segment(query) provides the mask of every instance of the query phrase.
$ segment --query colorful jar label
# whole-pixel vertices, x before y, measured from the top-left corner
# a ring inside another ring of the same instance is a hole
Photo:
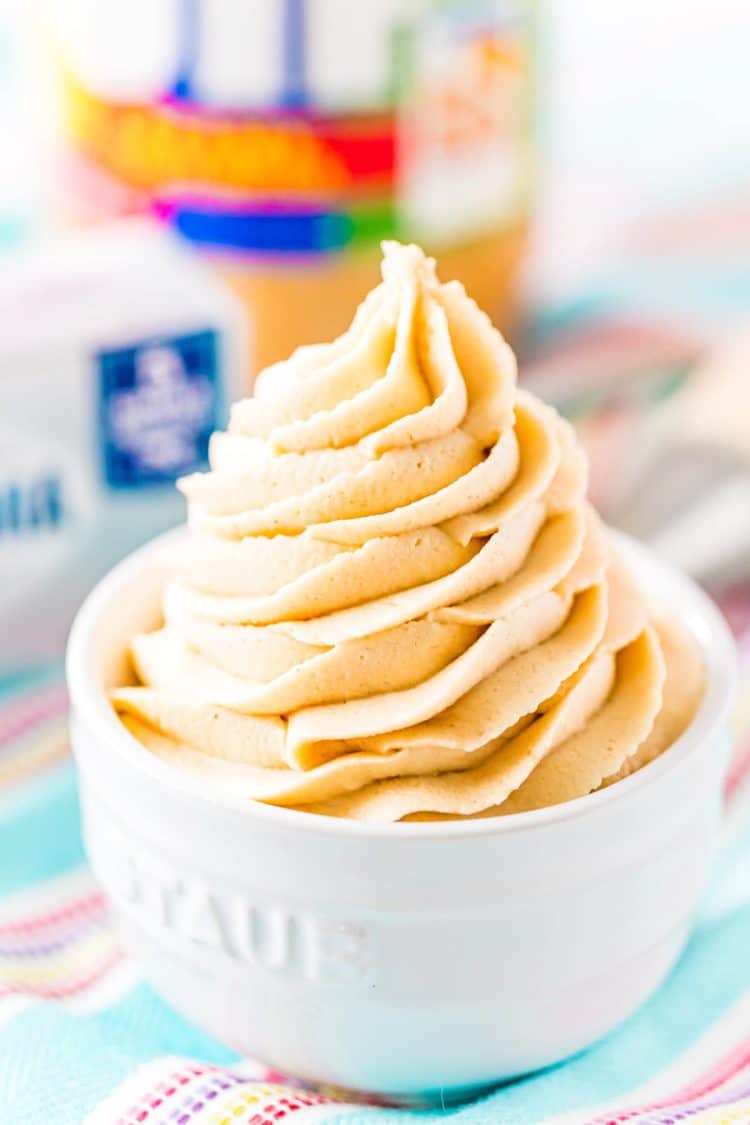
[[[325,0],[236,0],[218,5],[208,0],[183,0],[174,6],[175,24],[160,27],[164,50],[133,58],[130,70],[106,27],[88,47],[82,40],[83,19],[66,39],[69,134],[80,157],[104,175],[141,193],[144,207],[151,207],[194,242],[256,256],[311,256],[370,246],[384,237],[416,238],[434,245],[463,243],[494,232],[524,216],[527,205],[530,150],[531,17],[529,0],[458,0],[428,3],[363,0],[354,5]],[[141,6],[136,4],[127,28],[132,39]]]

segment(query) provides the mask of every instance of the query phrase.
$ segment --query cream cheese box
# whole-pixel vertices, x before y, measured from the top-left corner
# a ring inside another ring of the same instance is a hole
[[[170,233],[147,220],[139,219],[61,237],[3,257],[0,267],[0,672],[60,656],[71,617],[86,591],[104,571],[136,545],[184,518],[183,503],[173,484],[178,477],[205,464],[210,433],[225,422],[229,401],[240,393],[248,362],[247,324],[233,297],[202,263]]]

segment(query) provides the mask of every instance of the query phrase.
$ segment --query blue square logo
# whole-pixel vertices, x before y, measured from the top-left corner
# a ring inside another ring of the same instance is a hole
[[[147,341],[98,354],[100,398],[99,403],[101,453],[106,483],[113,489],[132,489],[174,482],[180,475],[204,467],[207,461],[209,438],[220,422],[222,403],[218,377],[218,340],[215,331],[206,330],[178,337]]]

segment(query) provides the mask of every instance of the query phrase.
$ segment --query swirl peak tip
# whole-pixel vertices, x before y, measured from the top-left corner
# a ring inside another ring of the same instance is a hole
[[[394,240],[384,240],[381,244],[383,259],[381,269],[383,279],[386,284],[402,284],[409,278],[420,284],[437,284],[436,262],[434,258],[427,256],[422,248],[414,243],[404,244]]]

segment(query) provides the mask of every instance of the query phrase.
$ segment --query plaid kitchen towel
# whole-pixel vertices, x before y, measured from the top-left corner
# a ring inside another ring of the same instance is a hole
[[[599,1045],[566,1063],[509,1085],[470,1105],[415,1113],[376,1105],[351,1105],[337,1090],[313,1090],[229,1051],[184,1022],[142,982],[110,926],[105,902],[87,869],[80,839],[74,770],[68,754],[65,692],[56,673],[6,687],[0,710],[0,1125],[271,1125],[278,1122],[389,1125],[416,1117],[425,1121],[455,1119],[458,1125],[624,1122],[655,1125],[687,1120],[697,1123],[750,1122],[750,586],[727,597],[725,607],[744,649],[746,676],[736,717],[736,750],[727,783],[727,809],[723,849],[693,937],[678,967],[648,1005]]]

